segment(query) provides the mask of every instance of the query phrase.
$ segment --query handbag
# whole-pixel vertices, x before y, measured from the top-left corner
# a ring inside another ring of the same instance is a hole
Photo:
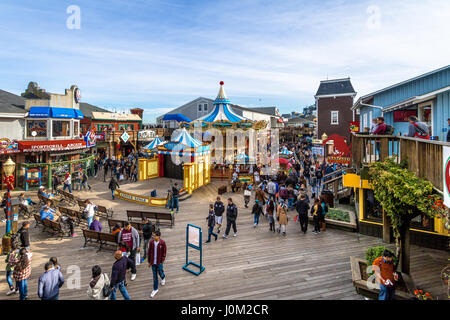
[[[141,261],[140,253],[136,253],[135,260],[135,264],[136,266],[140,265]]]
[[[111,284],[105,283],[104,288],[103,286],[102,292],[104,297],[108,297],[110,296],[112,292],[112,289],[110,285]]]

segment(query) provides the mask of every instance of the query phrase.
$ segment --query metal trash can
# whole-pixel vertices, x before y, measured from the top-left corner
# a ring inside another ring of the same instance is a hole
[[[328,207],[333,208],[334,208],[334,195],[332,191],[328,190],[323,190],[321,193],[321,197],[323,197],[323,198],[328,206]]]

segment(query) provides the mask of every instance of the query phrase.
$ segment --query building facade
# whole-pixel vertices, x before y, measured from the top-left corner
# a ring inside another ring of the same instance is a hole
[[[347,141],[347,145],[350,140],[350,122],[354,120],[352,107],[353,105],[353,100],[356,95],[349,77],[343,79],[338,79],[321,81],[317,92],[315,96],[317,113],[317,123],[316,134],[319,139],[324,133],[329,136],[336,134],[343,137]]]
[[[364,131],[364,128],[369,128],[373,118],[380,116],[384,117],[386,123],[394,126],[394,135],[404,135],[408,133],[408,116],[413,115],[418,117],[420,121],[424,122],[430,127],[430,135],[434,136],[436,140],[445,141],[448,129],[447,119],[450,118],[450,65],[427,73],[390,86],[385,88],[363,96],[358,99],[351,109],[360,111],[360,132]]]

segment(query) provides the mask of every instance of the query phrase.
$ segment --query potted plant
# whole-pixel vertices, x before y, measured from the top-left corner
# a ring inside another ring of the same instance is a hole
[[[10,231],[9,233],[5,234],[2,238],[2,253],[6,253],[10,251],[11,250],[12,234]]]

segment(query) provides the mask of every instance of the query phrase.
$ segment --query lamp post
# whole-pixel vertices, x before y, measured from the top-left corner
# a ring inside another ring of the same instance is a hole
[[[4,183],[6,184],[7,188],[7,194],[6,215],[6,234],[10,233],[11,229],[11,210],[12,212],[11,204],[11,200],[10,191],[15,189],[14,188],[14,173],[16,164],[12,161],[13,160],[9,157],[7,161],[3,164],[4,178]]]

